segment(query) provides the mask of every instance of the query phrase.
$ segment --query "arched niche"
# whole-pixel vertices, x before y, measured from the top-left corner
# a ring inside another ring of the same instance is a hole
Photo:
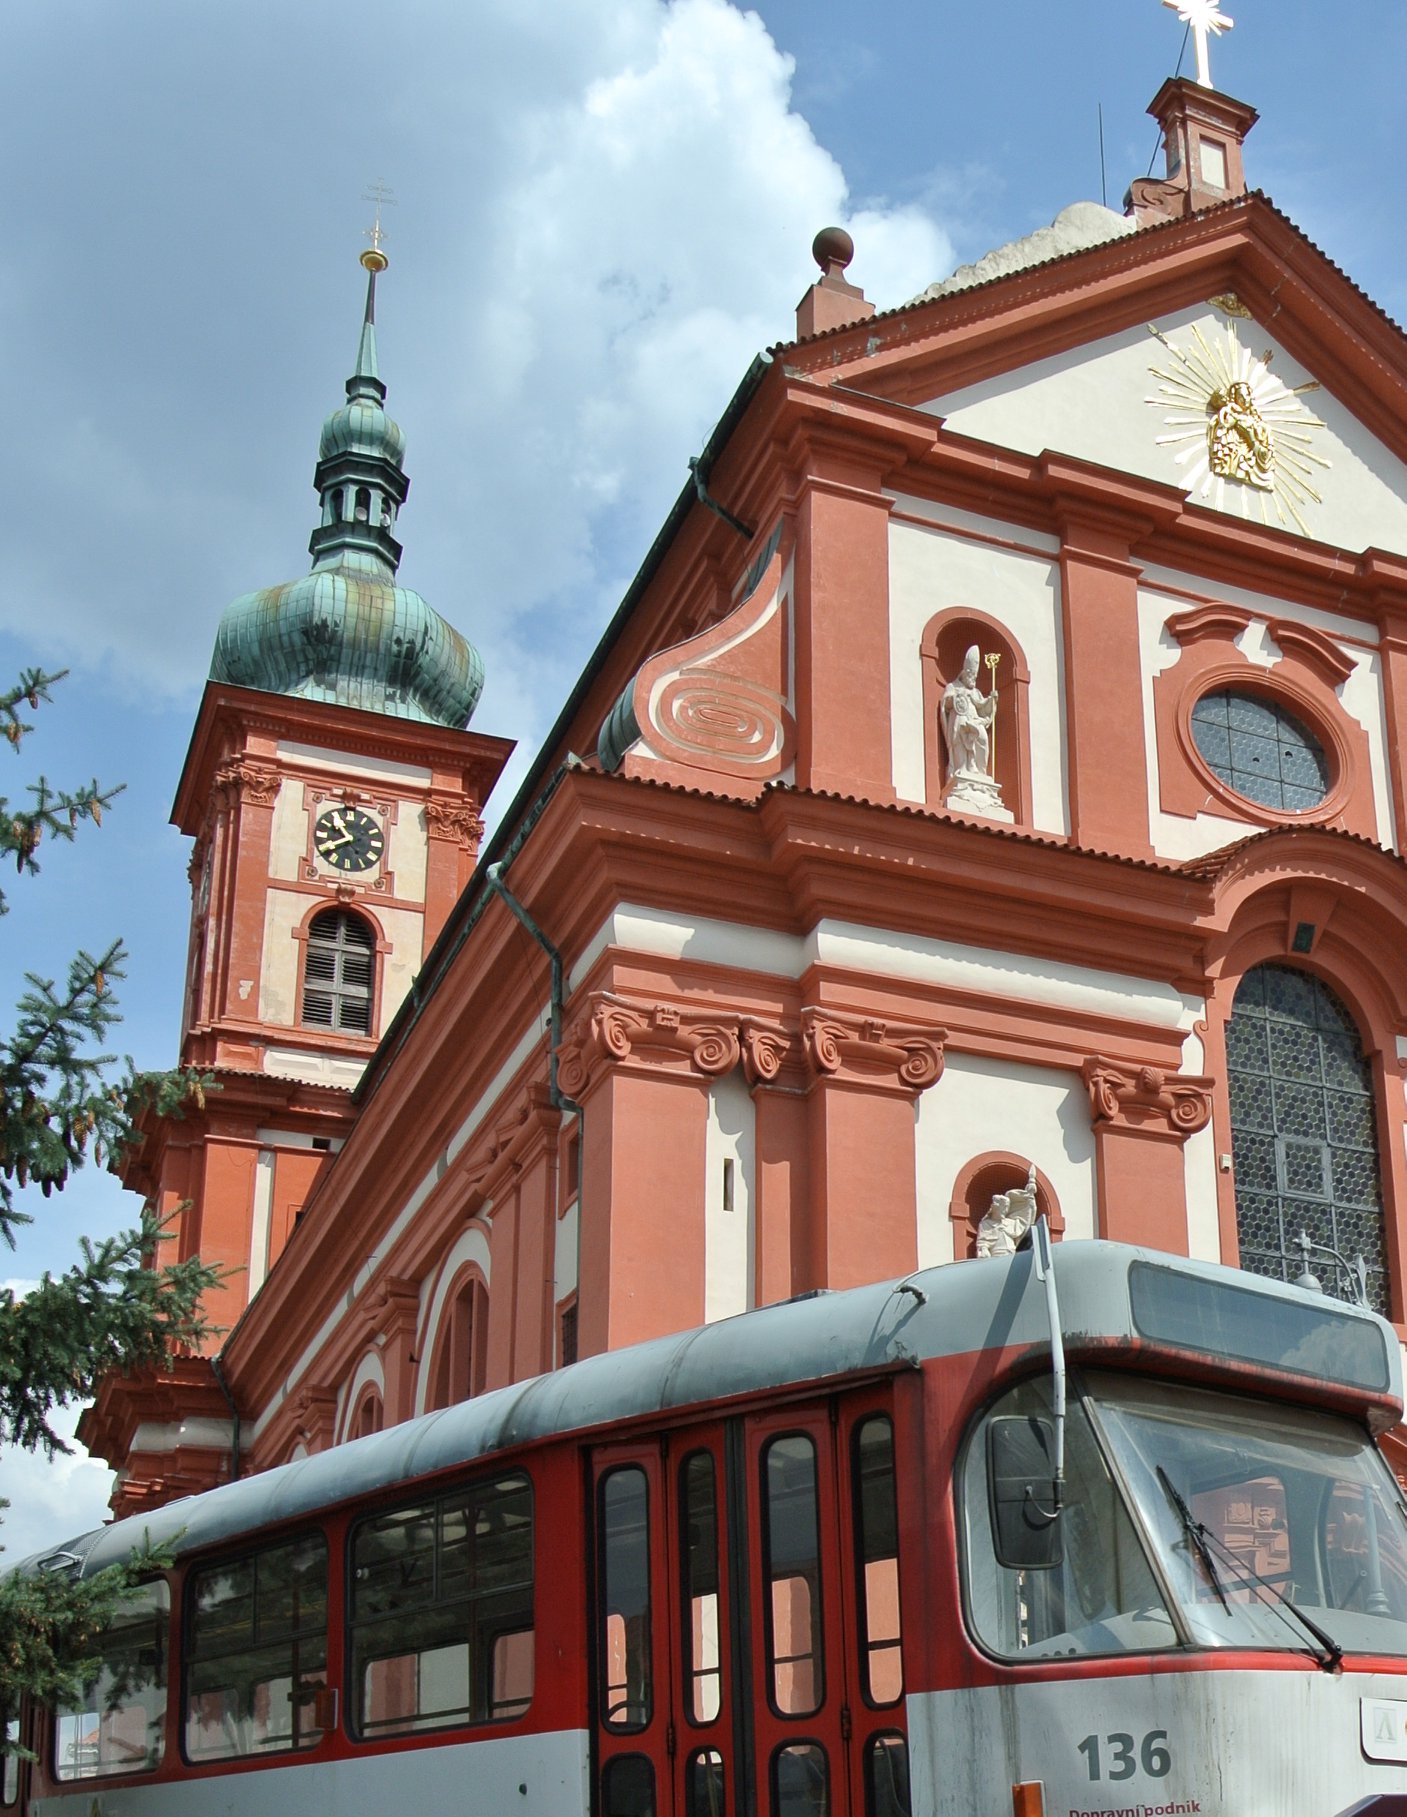
[[[977,1230],[995,1195],[1026,1185],[1032,1161],[1009,1151],[989,1151],[971,1158],[959,1172],[954,1183],[949,1211],[953,1226],[953,1260],[970,1259],[976,1255]],[[1036,1170],[1037,1210],[1047,1218],[1053,1239],[1060,1239],[1066,1226],[1057,1196],[1048,1177],[1038,1166]]]
[[[947,778],[947,754],[941,726],[941,701],[946,686],[960,674],[967,651],[975,643],[984,658],[979,677],[984,694],[992,683],[985,659],[989,653],[998,655],[995,778],[1002,790],[1003,803],[1020,827],[1031,824],[1031,770],[1029,708],[1030,669],[1023,650],[1009,629],[989,614],[965,605],[939,611],[926,625],[919,644],[923,678],[925,766],[925,801],[932,807],[941,807]]]

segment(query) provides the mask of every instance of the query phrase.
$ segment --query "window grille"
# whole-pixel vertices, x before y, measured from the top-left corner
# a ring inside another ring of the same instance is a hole
[[[1324,802],[1330,787],[1329,765],[1320,742],[1299,720],[1274,701],[1234,691],[1206,694],[1193,708],[1190,726],[1199,753],[1219,780],[1249,801],[1285,812],[1307,812]]]
[[[374,935],[363,918],[345,909],[329,909],[316,915],[308,930],[301,1023],[305,1026],[359,1034],[370,1034],[375,960]]]
[[[1316,1243],[1336,1250],[1350,1265],[1360,1253],[1366,1261],[1368,1302],[1380,1313],[1388,1310],[1383,1206],[1372,1077],[1358,1032],[1338,997],[1312,975],[1284,965],[1266,964],[1249,971],[1238,989],[1226,1033],[1239,1244],[1242,1267],[1277,1279],[1294,1279],[1305,1265],[1295,1243],[1302,1230]],[[1331,1292],[1346,1300],[1355,1297],[1351,1276],[1326,1258],[1314,1257],[1310,1265]]]

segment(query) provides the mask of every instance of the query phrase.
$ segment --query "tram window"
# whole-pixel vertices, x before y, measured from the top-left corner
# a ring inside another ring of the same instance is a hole
[[[310,1748],[318,1744],[323,1730],[313,1721],[315,1694],[326,1686],[327,1546],[318,1533],[197,1571],[191,1578],[185,1688],[185,1750],[191,1762]]]
[[[897,1732],[872,1735],[865,1748],[865,1817],[911,1817],[908,1750],[905,1737]]]
[[[653,1763],[646,1755],[633,1754],[617,1756],[608,1762],[602,1777],[602,1817],[656,1817],[655,1779]]]
[[[603,1720],[610,1730],[637,1730],[650,1722],[653,1705],[651,1667],[651,1603],[647,1481],[643,1470],[633,1465],[611,1470],[600,1482],[603,1606],[599,1641],[602,1659],[601,1679],[605,1689]]]
[[[680,1500],[681,1554],[684,1562],[683,1659],[685,1709],[691,1723],[709,1723],[718,1717],[721,1706],[721,1678],[719,1596],[719,1545],[714,1462],[711,1454],[702,1450],[691,1455],[682,1463]]]
[[[771,1817],[828,1817],[830,1807],[828,1761],[824,1748],[817,1743],[807,1742],[778,1747],[772,1758],[771,1787]]]
[[[821,1648],[822,1618],[816,1459],[812,1439],[798,1433],[771,1441],[764,1451],[764,1570],[767,1587],[766,1630],[772,1706],[780,1716],[807,1716],[819,1709],[824,1698],[824,1662]]]
[[[18,1783],[19,1761],[14,1752],[7,1752],[0,1763],[0,1806],[11,1807],[18,1801]],[[3,1720],[3,1733],[6,1747],[11,1750],[19,1745],[19,1719],[6,1716]]]
[[[56,1725],[55,1775],[65,1781],[155,1770],[162,1759],[166,1702],[166,1657],[169,1599],[166,1582],[160,1579],[134,1591],[97,1643],[98,1664],[78,1703],[59,1706]]]
[[[363,1740],[466,1723],[510,1720],[524,1714],[532,1698],[534,1669],[533,1551],[534,1518],[531,1482],[520,1473],[464,1487],[438,1499],[363,1520],[352,1535],[351,1650],[350,1690],[354,1732]]]
[[[853,1434],[852,1461],[859,1582],[860,1640],[866,1699],[873,1706],[896,1704],[904,1692],[900,1618],[893,1425],[885,1415],[875,1415],[858,1424]]]
[[[727,1817],[723,1755],[717,1749],[703,1749],[695,1752],[688,1761],[686,1772],[686,1804],[685,1817]]]
[[[989,1509],[985,1419],[978,1423],[968,1443],[961,1474],[965,1509],[964,1558],[967,1614],[979,1640],[997,1654],[1032,1659],[1160,1650],[1177,1644],[1177,1635],[1141,1545],[1099,1449],[1082,1402],[1069,1407],[1066,1424],[1065,1485],[1059,1558],[1048,1568],[1008,1568],[997,1561]],[[1012,1390],[994,1406],[989,1417],[1016,1415],[1050,1419],[1049,1379],[1041,1376]]]

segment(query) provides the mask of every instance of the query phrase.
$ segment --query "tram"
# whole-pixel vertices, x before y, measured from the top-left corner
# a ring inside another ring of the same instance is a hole
[[[92,1573],[152,1540],[170,1546],[175,1565],[135,1594],[104,1641],[102,1666],[78,1707],[10,1713],[34,1759],[7,1763],[2,1804],[29,1817],[383,1817],[391,1811],[545,1817],[1394,1817],[1407,1813],[1407,1507],[1373,1437],[1402,1416],[1401,1352],[1392,1328],[1369,1312],[1268,1280],[1099,1241],[1049,1245],[1034,1248],[846,1292],[819,1294],[580,1363],[92,1533],[25,1567]]]

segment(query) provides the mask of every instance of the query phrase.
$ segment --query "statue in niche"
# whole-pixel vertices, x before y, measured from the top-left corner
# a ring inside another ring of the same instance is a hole
[[[1001,789],[994,776],[996,717],[998,694],[995,683],[999,655],[993,652],[985,658],[991,680],[989,693],[983,697],[978,679],[983,660],[977,644],[968,648],[960,673],[944,689],[940,705],[940,718],[947,754],[947,780],[943,800],[944,806],[966,814],[1009,822],[1015,818],[1002,802]]]
[[[1014,1255],[1038,1216],[1037,1201],[1036,1169],[1032,1162],[1025,1186],[994,1194],[990,1204],[979,1225],[976,1238],[976,1256],[983,1257]]]

